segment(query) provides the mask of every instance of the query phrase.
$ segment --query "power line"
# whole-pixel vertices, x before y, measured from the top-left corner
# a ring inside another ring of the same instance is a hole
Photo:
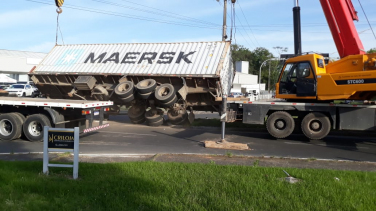
[[[373,34],[376,40],[376,36],[370,23],[366,14],[360,1],[361,0],[358,0],[361,7],[365,16],[368,23]]]
[[[239,0],[237,2],[245,19],[247,23],[247,26],[248,24],[250,31],[251,29],[251,33],[255,40],[259,47],[260,45],[257,40],[251,28],[245,15],[241,6],[239,2]]]
[[[125,5],[112,2],[103,0],[92,0],[92,1],[110,5],[125,8],[140,11],[153,14],[162,16],[175,18],[178,19],[183,20],[200,23],[203,24],[215,26],[222,26],[219,24],[213,23],[189,17],[163,10],[157,8],[151,7],[137,3],[131,2],[132,1],[122,0],[123,1],[128,2],[134,4],[139,5],[144,7],[154,9],[153,10],[149,10],[148,10],[140,8],[128,6]],[[157,9],[157,13],[156,11],[152,11]],[[168,15],[171,14],[173,15]]]
[[[140,20],[154,22],[166,24],[175,25],[185,26],[190,27],[201,28],[210,29],[214,29],[218,30],[221,28],[217,27],[214,27],[194,25],[186,23],[170,21],[160,20],[148,18],[140,16],[132,16],[105,10],[100,10],[86,7],[82,7],[73,5],[65,4],[64,7],[66,8],[83,11],[109,15],[125,18],[135,19]],[[34,0],[23,0],[26,1],[31,2],[48,5],[53,5],[55,4]]]

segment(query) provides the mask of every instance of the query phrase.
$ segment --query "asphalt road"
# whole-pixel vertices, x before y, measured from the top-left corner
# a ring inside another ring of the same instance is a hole
[[[226,130],[226,140],[229,141],[248,144],[251,150],[243,151],[204,148],[203,141],[220,139],[220,129],[204,127],[196,128],[185,128],[170,126],[151,127],[142,125],[135,125],[131,124],[127,116],[117,116],[109,119],[110,127],[94,132],[80,136],[80,154],[125,154],[129,155],[152,154],[162,153],[167,154],[183,153],[188,154],[220,154],[222,155],[230,153],[234,155],[259,156],[282,157],[327,159],[342,160],[369,161],[376,162],[376,137],[335,136],[331,135],[320,141],[309,141],[302,135],[293,135],[288,139],[283,139],[277,140],[270,137],[267,133],[247,131],[238,131]],[[0,142],[0,153],[18,153],[41,152],[43,151],[42,143],[28,142],[24,140],[15,140],[10,142]]]

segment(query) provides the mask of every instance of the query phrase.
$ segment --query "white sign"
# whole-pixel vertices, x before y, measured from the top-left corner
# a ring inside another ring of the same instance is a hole
[[[78,179],[78,173],[79,151],[79,127],[75,127],[74,129],[58,128],[51,128],[45,125],[44,130],[44,149],[43,154],[43,173],[48,175],[49,171],[49,167],[64,167],[73,168],[73,179]],[[71,152],[74,154],[74,158],[73,165],[69,164],[49,164],[49,152]]]

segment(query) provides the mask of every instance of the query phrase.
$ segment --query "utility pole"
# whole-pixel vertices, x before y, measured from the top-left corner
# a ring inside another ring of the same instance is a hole
[[[268,82],[268,93],[270,93],[270,76],[271,72],[270,74],[270,68],[271,64],[270,63],[272,62],[269,61],[269,69]]]
[[[224,5],[223,20],[223,28],[222,37],[222,41],[226,41],[227,36],[226,33],[227,28],[226,24],[227,16],[227,0],[224,0]]]

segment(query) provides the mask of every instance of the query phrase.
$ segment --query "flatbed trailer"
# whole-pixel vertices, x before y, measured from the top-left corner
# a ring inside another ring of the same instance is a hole
[[[293,131],[302,131],[305,136],[309,139],[322,139],[328,135],[331,129],[342,130],[347,130],[368,131],[375,130],[376,122],[376,105],[362,104],[345,104],[323,103],[308,103],[277,101],[259,102],[249,101],[228,101],[227,116],[221,120],[228,122],[241,121],[245,124],[254,124],[265,125],[270,135],[276,138],[285,138],[292,134]]]
[[[103,123],[106,112],[113,106],[113,101],[93,101],[77,100],[55,99],[31,98],[5,97],[0,97],[0,140],[8,141],[19,138],[24,135],[27,140],[32,141],[43,141],[43,127],[46,126],[58,128],[70,128],[79,127],[81,133],[90,132],[107,126],[109,125]],[[98,125],[94,125],[95,116],[99,117]]]

